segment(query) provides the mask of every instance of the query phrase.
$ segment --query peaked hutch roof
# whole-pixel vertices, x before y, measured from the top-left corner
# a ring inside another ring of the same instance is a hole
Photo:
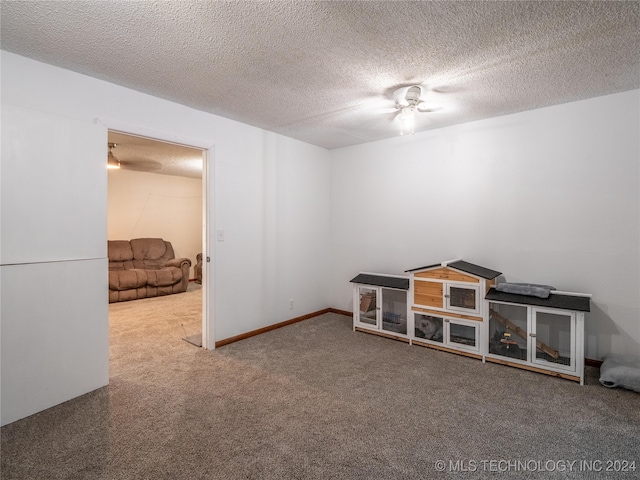
[[[455,269],[465,273],[467,273],[490,280],[500,275],[502,273],[494,270],[493,270],[461,260],[454,260],[456,261],[438,263],[408,270],[405,272],[414,272],[420,270],[424,270],[437,267],[447,267]]]

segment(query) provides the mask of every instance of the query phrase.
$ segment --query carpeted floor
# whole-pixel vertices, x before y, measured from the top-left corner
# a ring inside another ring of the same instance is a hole
[[[196,289],[183,294],[110,305],[111,344],[111,385],[4,427],[1,431],[2,479],[380,479],[495,478],[498,474],[513,478],[639,478],[640,395],[626,390],[608,390],[597,383],[597,370],[588,368],[586,385],[428,349],[352,331],[350,318],[330,313],[208,352],[182,341],[184,335],[200,331],[200,291]],[[636,461],[636,471],[615,472],[632,465],[614,461]]]

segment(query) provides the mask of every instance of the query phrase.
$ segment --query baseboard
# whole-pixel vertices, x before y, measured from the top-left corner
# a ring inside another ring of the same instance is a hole
[[[326,308],[318,311],[284,321],[242,334],[215,342],[215,346],[216,348],[239,341],[277,329],[286,326],[318,316],[328,313],[332,313],[330,308]]]
[[[584,362],[585,366],[600,368],[603,362],[601,361],[603,360],[598,360],[586,358],[585,357]]]
[[[332,308],[328,308],[330,309],[327,309],[329,313],[333,313],[351,317],[353,317],[353,312],[351,312],[343,310]]]

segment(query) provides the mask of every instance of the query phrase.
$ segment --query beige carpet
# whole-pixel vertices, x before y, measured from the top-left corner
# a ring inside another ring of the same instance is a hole
[[[179,339],[202,331],[202,290],[199,284],[190,282],[187,292],[167,296],[115,303],[109,306],[110,326],[110,344],[111,378],[121,373],[128,363],[131,355],[155,355],[160,362],[162,357],[169,358],[173,355],[179,355],[185,346]]]
[[[497,478],[490,461],[522,462],[504,473],[505,478],[637,478],[637,472],[605,472],[606,462],[618,460],[634,461],[640,469],[638,441],[640,430],[640,394],[599,386],[596,369],[588,369],[586,385],[423,348],[351,331],[351,318],[329,313],[208,352],[183,341],[182,322],[190,335],[200,328],[200,294],[197,290],[174,296],[111,305],[111,385],[2,428],[2,479],[386,479]],[[553,472],[544,471],[561,461],[600,462],[600,469],[587,475],[576,467]]]

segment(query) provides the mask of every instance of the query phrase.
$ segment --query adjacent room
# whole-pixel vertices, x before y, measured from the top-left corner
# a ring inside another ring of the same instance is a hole
[[[203,311],[201,288],[203,278],[204,224],[203,207],[203,154],[201,150],[126,134],[110,131],[108,135],[108,240],[110,321],[112,329],[117,329],[120,323],[119,318],[134,319],[154,315],[157,321],[149,326],[134,320],[131,326],[147,332],[140,339],[147,337],[149,327],[161,325],[167,312],[158,310],[152,302],[134,302],[142,299],[181,293],[187,294],[165,300],[181,319],[172,326],[187,340],[198,346],[202,344],[201,338]],[[134,301],[125,305],[117,304]]]
[[[3,479],[274,478],[492,478],[501,473],[520,478],[636,478],[640,419],[640,78],[640,4],[636,1],[463,1],[77,2],[1,0],[0,353],[1,475]]]

